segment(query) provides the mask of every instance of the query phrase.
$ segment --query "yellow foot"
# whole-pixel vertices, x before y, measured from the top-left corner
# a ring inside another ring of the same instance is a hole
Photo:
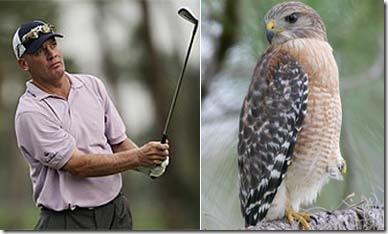
[[[311,221],[311,217],[309,214],[305,213],[297,212],[292,209],[287,209],[286,211],[286,215],[289,222],[292,226],[292,224],[295,220],[298,221],[302,226],[304,231],[305,230],[311,230],[311,228],[309,224],[307,223]]]

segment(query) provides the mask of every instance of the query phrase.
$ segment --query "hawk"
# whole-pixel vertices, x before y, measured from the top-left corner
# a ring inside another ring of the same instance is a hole
[[[346,172],[346,163],[340,152],[340,134],[342,118],[338,71],[331,47],[327,39],[325,26],[321,18],[315,10],[301,2],[286,2],[276,5],[268,11],[264,19],[267,38],[270,44],[259,60],[254,70],[252,80],[242,106],[239,125],[238,160],[241,210],[247,226],[255,225],[262,220],[272,220],[286,216],[291,224],[296,219],[305,229],[309,229],[310,215],[298,212],[300,205],[314,202],[320,190],[331,178],[341,180]]]

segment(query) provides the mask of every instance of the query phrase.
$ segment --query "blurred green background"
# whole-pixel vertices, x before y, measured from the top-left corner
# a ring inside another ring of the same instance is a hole
[[[267,45],[265,37],[263,18],[270,8],[281,1],[269,0],[246,0],[242,1],[228,0],[202,0],[201,11],[202,22],[201,51],[201,79],[202,83],[201,116],[201,229],[238,229],[244,226],[238,199],[237,160],[237,147],[239,114],[243,99],[247,92],[255,64]],[[332,181],[323,188],[316,203],[311,207],[303,207],[308,210],[325,209],[331,210],[346,207],[345,202],[352,204],[367,199],[371,202],[384,202],[384,57],[384,2],[380,0],[343,0],[329,1],[303,0],[320,14],[326,26],[329,41],[332,47],[339,68],[343,114],[343,122],[341,134],[341,151],[348,164],[348,173],[343,181]]]
[[[126,124],[128,136],[140,146],[150,140],[160,140],[171,99],[181,70],[193,27],[192,25],[178,16],[177,12],[180,7],[188,7],[198,18],[200,13],[199,0],[123,0],[107,1],[64,0],[62,1],[0,1],[0,156],[0,208],[0,229],[15,230],[33,229],[38,219],[39,209],[34,206],[32,199],[32,187],[29,177],[28,167],[18,150],[14,130],[14,115],[18,99],[25,90],[25,82],[30,78],[18,68],[11,46],[13,34],[21,23],[37,19],[56,25],[56,30],[66,36],[58,40],[64,54],[67,71],[73,73],[87,73],[95,75],[102,79]],[[200,38],[197,34],[169,130],[169,137],[171,148],[171,163],[165,175],[155,180],[137,172],[132,171],[123,173],[124,183],[123,191],[127,195],[132,213],[135,230],[198,229],[200,225],[200,186],[199,182],[200,142],[200,61]]]

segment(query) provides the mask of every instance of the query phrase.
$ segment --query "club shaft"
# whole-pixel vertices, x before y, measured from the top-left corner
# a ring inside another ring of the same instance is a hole
[[[181,72],[180,77],[177,84],[172,100],[168,114],[166,122],[164,128],[163,132],[162,143],[164,143],[167,138],[167,132],[169,124],[176,102],[182,82],[183,78],[186,68],[188,60],[192,47],[194,39],[197,29],[198,24],[195,24],[195,26],[192,32],[192,34],[190,42],[186,55],[183,68]]]

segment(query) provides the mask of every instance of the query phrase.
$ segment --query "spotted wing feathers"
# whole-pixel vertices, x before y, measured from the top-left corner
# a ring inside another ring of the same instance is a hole
[[[246,97],[243,104],[240,117],[238,152],[238,162],[240,185],[240,195],[241,209],[247,226],[254,225],[265,217],[273,199],[284,177],[292,155],[298,132],[302,126],[304,117],[307,109],[308,83],[307,75],[294,58],[285,51],[275,50],[270,47],[258,62]]]

